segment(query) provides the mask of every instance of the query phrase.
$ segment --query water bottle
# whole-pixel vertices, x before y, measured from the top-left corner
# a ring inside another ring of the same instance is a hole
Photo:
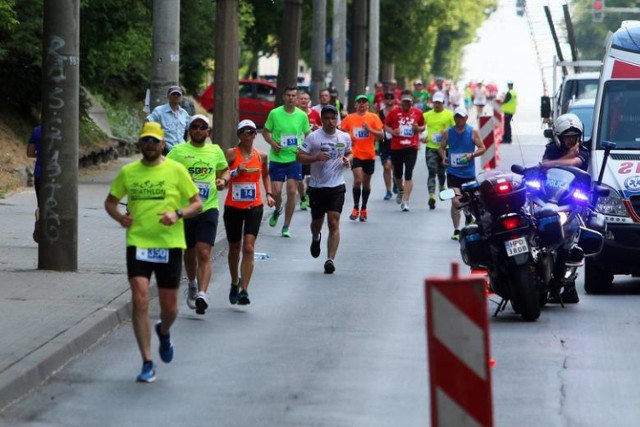
[[[254,260],[263,260],[268,259],[270,258],[268,254],[266,253],[255,252],[254,255]]]

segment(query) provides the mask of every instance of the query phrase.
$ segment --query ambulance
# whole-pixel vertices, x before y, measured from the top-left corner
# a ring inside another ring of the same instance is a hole
[[[640,21],[623,21],[619,30],[608,36],[594,109],[594,125],[590,148],[590,172],[594,181],[598,181],[605,155],[607,142],[615,142],[615,147],[610,151],[603,174],[602,185],[610,189],[608,197],[600,197],[597,204],[597,210],[605,215],[607,224],[604,248],[599,255],[585,259],[585,290],[589,293],[604,293],[613,286],[614,275],[625,275],[640,276]]]

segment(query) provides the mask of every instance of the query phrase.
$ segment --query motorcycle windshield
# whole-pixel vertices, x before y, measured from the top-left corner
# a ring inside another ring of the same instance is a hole
[[[552,168],[547,170],[544,185],[544,191],[547,201],[558,203],[565,197],[570,194],[572,184],[575,179],[574,175],[570,172],[562,169]]]

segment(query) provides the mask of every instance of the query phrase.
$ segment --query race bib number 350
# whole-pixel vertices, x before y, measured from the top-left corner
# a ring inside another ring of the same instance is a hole
[[[169,263],[169,249],[163,248],[136,248],[136,260],[149,262],[156,263]]]

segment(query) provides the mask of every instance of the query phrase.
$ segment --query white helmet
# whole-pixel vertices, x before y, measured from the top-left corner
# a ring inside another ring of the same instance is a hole
[[[558,148],[562,148],[562,144],[561,137],[572,135],[581,138],[583,134],[583,124],[576,114],[568,113],[560,116],[556,119],[553,126],[554,140]]]

